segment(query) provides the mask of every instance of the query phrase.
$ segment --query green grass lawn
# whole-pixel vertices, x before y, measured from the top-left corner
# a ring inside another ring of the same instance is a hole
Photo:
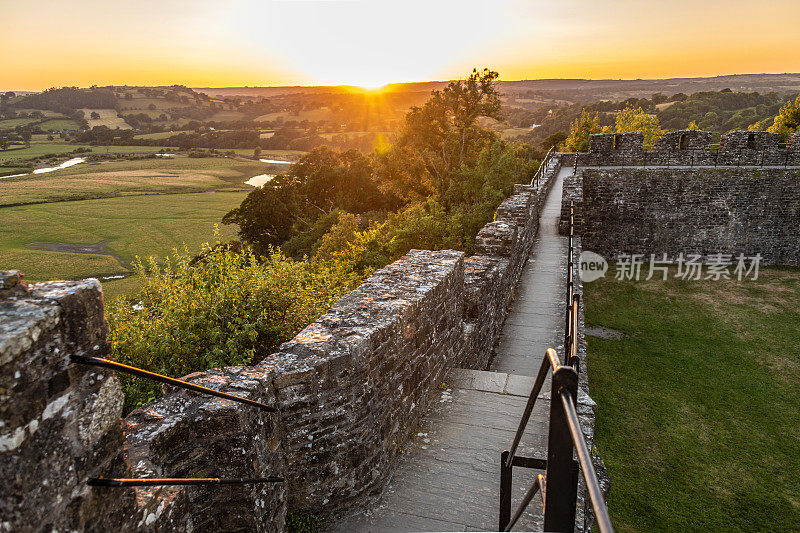
[[[50,242],[74,244],[91,244],[106,243],[106,249],[129,264],[138,255],[145,258],[150,256],[163,257],[186,244],[192,253],[198,251],[201,243],[214,241],[214,225],[219,223],[226,212],[240,204],[247,192],[213,192],[208,193],[135,196],[0,208],[0,269],[20,269],[31,280],[65,279],[79,277],[128,272],[127,268],[112,256],[58,252],[34,249],[26,245],[33,242]],[[234,233],[233,227],[222,225],[223,239],[231,239]],[[122,281],[114,281],[114,285],[122,285]]]
[[[617,531],[800,531],[800,345],[797,340],[800,317],[800,269],[763,269],[758,281],[674,281],[626,282],[603,280],[585,284],[586,323],[620,330],[627,336],[622,341],[588,337],[588,366],[591,394],[598,404],[596,442],[613,482],[608,503]]]
[[[63,130],[61,129],[73,130],[78,129],[79,126],[78,123],[73,120],[69,119],[51,119],[44,122],[40,125],[41,129],[45,131],[52,130]]]
[[[82,147],[86,147],[85,145],[69,144],[64,144],[49,142],[50,143],[34,144],[27,148],[11,150],[0,150],[0,161],[7,161],[13,159],[30,159],[36,157],[40,157],[51,154],[65,154],[71,152],[77,148]]]
[[[169,137],[177,134],[177,132],[161,132],[157,133],[153,133],[136,135],[134,139],[165,139]]]
[[[47,173],[5,179],[0,182],[0,206],[120,196],[127,195],[200,192],[219,190],[233,190],[250,191],[251,187],[242,183],[251,177],[266,172],[264,163],[224,158],[199,158],[175,157],[163,158],[86,163]]]
[[[38,122],[43,119],[35,118],[15,118],[13,119],[0,120],[0,130],[11,129],[15,128],[17,126],[22,126],[33,123]]]

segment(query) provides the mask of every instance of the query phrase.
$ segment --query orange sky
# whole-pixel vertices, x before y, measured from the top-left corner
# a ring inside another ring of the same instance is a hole
[[[502,79],[565,78],[646,78],[772,72],[800,72],[800,0],[671,0],[667,1],[627,0],[425,0],[273,0],[220,2],[176,0],[103,1],[91,0],[13,2],[3,0],[0,45],[0,89],[37,90],[52,86],[106,84],[225,86],[342,84],[376,86],[391,82],[450,79],[465,75],[474,66],[487,66],[500,71]]]

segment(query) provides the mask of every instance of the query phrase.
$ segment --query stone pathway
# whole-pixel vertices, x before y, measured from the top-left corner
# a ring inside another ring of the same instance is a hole
[[[341,532],[492,531],[498,528],[500,453],[510,445],[546,349],[553,346],[561,353],[564,341],[564,308],[567,242],[557,234],[563,178],[571,174],[572,168],[564,168],[555,179],[542,211],[538,236],[517,290],[512,310],[507,317],[490,372],[455,369],[447,379],[448,388],[442,390],[438,402],[426,415],[419,431],[410,442],[392,479],[379,499],[369,509],[344,519],[330,529]],[[549,403],[549,378],[535,408],[518,453],[526,456],[545,457]],[[514,471],[514,507],[518,502],[538,471],[518,468]],[[543,529],[537,498],[516,527],[518,531]]]

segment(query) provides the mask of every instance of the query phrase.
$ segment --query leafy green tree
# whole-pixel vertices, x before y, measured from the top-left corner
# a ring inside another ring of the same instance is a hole
[[[659,120],[656,115],[646,113],[639,107],[634,108],[629,106],[617,112],[615,122],[615,129],[617,133],[634,132],[639,132],[643,134],[644,138],[644,145],[648,147],[653,147],[655,143],[666,132],[660,126]]]
[[[354,213],[386,209],[397,206],[395,199],[381,191],[374,176],[372,161],[359,151],[351,150],[339,153],[326,147],[313,149],[292,165],[287,173],[278,176],[263,186],[252,191],[239,206],[225,215],[222,222],[239,224],[239,233],[247,241],[263,251],[270,245],[280,245],[294,235],[314,230],[317,219],[338,209]]]
[[[573,152],[585,150],[588,144],[589,135],[603,132],[604,128],[600,124],[598,113],[592,113],[582,110],[580,116],[573,121],[566,138],[561,145],[561,150],[569,152]]]
[[[549,150],[553,147],[558,145],[566,140],[569,134],[563,131],[559,131],[550,135],[540,142],[540,146],[545,150]]]
[[[496,140],[495,133],[481,126],[479,119],[490,119],[502,121],[500,94],[495,84],[499,74],[488,69],[474,70],[466,79],[452,82],[442,91],[433,91],[431,97],[424,105],[412,107],[406,116],[405,124],[400,134],[395,147],[399,155],[387,157],[384,164],[399,164],[404,167],[423,171],[418,178],[428,193],[442,195],[450,186],[450,181],[454,179],[453,172],[463,166],[473,165],[481,150]],[[387,169],[389,179],[398,176],[402,178],[404,172],[396,169]],[[406,192],[401,189],[395,192],[401,196]]]
[[[785,104],[780,110],[778,114],[775,118],[773,124],[767,131],[781,134],[784,138],[788,133],[797,132],[800,128],[800,94],[794,102],[790,101]]]

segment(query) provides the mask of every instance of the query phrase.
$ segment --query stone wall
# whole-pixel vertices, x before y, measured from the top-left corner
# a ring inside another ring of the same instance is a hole
[[[70,365],[70,355],[92,356],[104,351],[107,326],[104,318],[100,284],[96,280],[44,283],[32,289],[22,282],[18,272],[0,272],[0,473],[5,483],[0,500],[0,531],[82,530],[90,525],[98,529],[112,529],[133,506],[133,493],[119,490],[110,498],[87,487],[85,481],[91,475],[106,476],[127,473],[122,450],[123,434],[120,419],[123,397],[117,380],[110,371]]]
[[[744,165],[769,166],[800,166],[800,133],[791,134],[785,147],[779,144],[779,135],[775,133],[752,131],[733,131],[722,135],[719,149],[715,151],[711,148],[712,133],[694,130],[681,130],[667,133],[658,140],[652,150],[644,150],[643,135],[637,132],[593,134],[589,136],[589,152],[577,154],[579,166],[740,166]]]
[[[187,531],[217,528],[228,530],[282,530],[286,508],[285,486],[281,483],[207,487],[93,488],[86,485],[89,477],[261,477],[284,474],[285,466],[276,417],[240,404],[171,390],[161,398],[121,420],[123,395],[113,371],[71,363],[71,355],[106,357],[108,327],[104,317],[101,287],[97,280],[40,283],[29,287],[20,281],[18,273],[0,273],[0,355],[0,472],[9,483],[0,500],[0,531],[77,530],[140,531]],[[209,387],[264,401],[273,398],[268,373],[245,368],[228,368],[194,374],[188,378]]]
[[[505,318],[509,301],[532,246],[544,197],[561,165],[555,156],[537,188],[520,184],[498,208],[494,220],[479,232],[473,257],[454,251],[414,251],[377,272],[272,355],[253,367],[231,367],[192,374],[184,379],[276,406],[280,414],[168,387],[161,398],[121,419],[122,395],[113,372],[70,363],[70,354],[104,356],[109,352],[100,284],[95,280],[24,285],[16,272],[0,275],[0,457],[0,470],[10,486],[0,498],[1,530],[208,530],[283,531],[287,509],[324,515],[352,505],[368,495],[380,492],[391,475],[400,449],[417,424],[448,369],[455,367],[486,369]],[[88,477],[264,477],[285,476],[285,483],[198,487],[89,488]]]
[[[800,265],[800,242],[797,237],[800,220],[800,170],[772,168],[733,168],[717,169],[703,168],[699,169],[583,169],[577,176],[566,178],[562,205],[562,232],[566,229],[565,221],[570,199],[576,202],[576,231],[582,235],[584,247],[609,259],[620,253],[663,254],[675,258],[680,252],[705,255],[717,253],[752,256],[760,252],[764,264]]]

